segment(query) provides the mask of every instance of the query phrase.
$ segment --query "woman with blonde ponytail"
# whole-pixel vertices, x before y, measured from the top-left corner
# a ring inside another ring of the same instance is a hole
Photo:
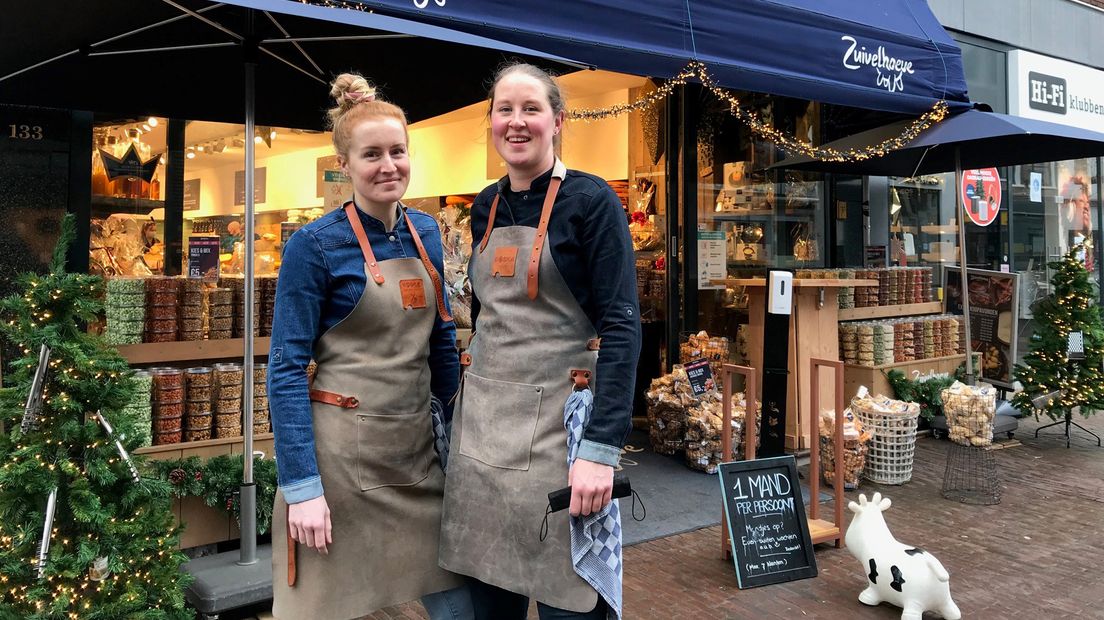
[[[360,75],[342,74],[331,85],[335,107],[328,112],[337,160],[354,187],[349,202],[297,231],[285,245],[278,283],[269,360],[269,392],[279,481],[273,516],[274,617],[290,619],[342,620],[362,617],[382,608],[420,598],[433,620],[472,618],[470,595],[461,578],[437,566],[449,407],[459,379],[454,326],[442,285],[442,244],[435,218],[400,203],[410,180],[407,123],[402,109],[377,97],[376,90]],[[307,368],[312,359],[318,366],[313,378],[308,378]]]

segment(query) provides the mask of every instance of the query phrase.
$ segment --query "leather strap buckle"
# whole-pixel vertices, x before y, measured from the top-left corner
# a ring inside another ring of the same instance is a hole
[[[589,386],[591,375],[591,371],[584,369],[573,369],[569,372],[574,385],[574,389],[577,391],[589,388]]]
[[[601,343],[602,338],[592,338],[587,341],[587,351],[599,351]]]
[[[347,396],[327,391],[311,389],[309,393],[310,400],[349,409],[354,409],[359,407],[359,401],[357,397],[353,396]]]
[[[459,362],[461,366],[467,367],[472,364],[472,358],[469,352],[464,352],[460,354]]]

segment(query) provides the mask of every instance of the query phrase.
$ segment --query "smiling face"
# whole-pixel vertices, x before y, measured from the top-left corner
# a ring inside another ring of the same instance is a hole
[[[514,190],[526,189],[529,182],[552,167],[554,160],[554,139],[562,128],[564,114],[553,111],[546,86],[532,76],[515,72],[503,76],[495,86],[490,117],[492,136],[496,150],[506,163]]]
[[[348,153],[338,156],[342,169],[352,180],[356,202],[363,209],[374,211],[388,209],[403,197],[409,183],[410,165],[408,154],[406,130],[398,119],[383,117],[371,117],[361,121],[351,129]]]

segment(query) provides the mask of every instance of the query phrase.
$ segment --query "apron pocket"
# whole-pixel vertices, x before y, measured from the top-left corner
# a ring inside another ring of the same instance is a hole
[[[540,412],[543,390],[541,386],[488,379],[467,371],[464,376],[461,398],[462,422],[459,450],[461,454],[491,466],[508,469],[529,470],[532,444]]]
[[[417,484],[428,476],[432,438],[427,422],[428,412],[406,414],[379,414],[357,413],[357,472],[361,490],[366,491],[389,486],[409,486]]]

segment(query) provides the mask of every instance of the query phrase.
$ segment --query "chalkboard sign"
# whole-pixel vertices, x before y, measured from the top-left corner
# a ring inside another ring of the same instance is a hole
[[[794,456],[790,455],[756,460],[722,463],[718,470],[738,585],[740,589],[755,587],[817,576],[817,568],[804,508]]]

